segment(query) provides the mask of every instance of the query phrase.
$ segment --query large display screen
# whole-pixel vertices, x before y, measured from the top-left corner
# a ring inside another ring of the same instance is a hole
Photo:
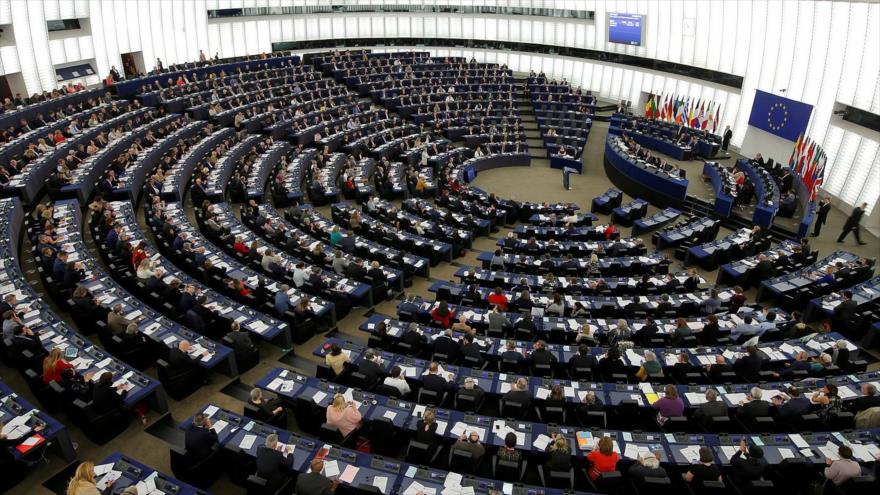
[[[636,14],[608,13],[608,42],[638,46],[642,46],[644,19],[644,15]]]

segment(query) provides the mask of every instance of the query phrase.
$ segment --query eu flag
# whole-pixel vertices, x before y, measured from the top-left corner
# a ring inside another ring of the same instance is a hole
[[[774,95],[757,89],[749,121],[749,125],[794,142],[800,135],[805,134],[812,112],[812,105],[807,104],[794,100]]]

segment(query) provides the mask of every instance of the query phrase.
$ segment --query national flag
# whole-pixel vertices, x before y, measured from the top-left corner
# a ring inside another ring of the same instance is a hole
[[[720,122],[720,104],[716,110],[716,112],[715,119],[713,123],[713,128],[712,132],[715,133],[716,131],[716,127]]]
[[[802,137],[802,135],[799,135],[793,148],[792,153],[789,160],[788,165],[790,169],[793,169],[795,162],[796,155],[799,148]]]
[[[714,126],[714,120],[713,109],[715,104],[713,100],[709,106],[707,110],[707,117],[702,126],[702,130],[707,130],[710,125]]]
[[[660,119],[662,120],[666,120],[667,116],[667,104],[669,97],[668,93],[665,97],[661,99],[660,114]]]
[[[699,129],[702,128],[704,122],[705,116],[705,102],[701,102],[699,111],[695,124],[695,128]]]
[[[645,116],[650,119],[651,118],[652,106],[653,99],[652,98],[653,95],[649,95],[645,105]]]
[[[687,119],[687,126],[689,127],[693,127],[694,118],[695,118],[694,112],[694,108],[696,105],[696,101],[693,101],[689,106],[688,110]]]
[[[674,100],[678,99],[677,98],[677,94],[676,96],[672,96],[667,103],[667,120],[671,121],[674,120]]]

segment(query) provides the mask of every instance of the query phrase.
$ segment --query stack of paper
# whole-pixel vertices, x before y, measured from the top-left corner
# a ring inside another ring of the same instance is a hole
[[[680,448],[679,452],[688,462],[693,463],[699,463],[699,454],[700,446],[696,445],[692,445],[686,447]]]

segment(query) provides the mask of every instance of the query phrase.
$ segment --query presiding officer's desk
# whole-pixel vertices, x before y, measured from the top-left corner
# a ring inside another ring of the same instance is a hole
[[[472,182],[479,172],[495,168],[517,166],[530,166],[530,157],[528,153],[497,153],[469,159],[460,165],[463,172],[462,180],[466,183]]]
[[[657,360],[668,371],[675,365],[680,355],[684,353],[697,372],[707,365],[714,364],[716,356],[723,356],[726,362],[732,362],[739,356],[745,354],[745,346],[723,344],[715,346],[683,347],[638,347],[621,353],[623,363],[634,371],[644,363],[644,350],[651,350],[657,356]],[[845,342],[855,361],[859,349],[837,332],[823,335],[814,335],[807,339],[797,339],[773,342],[759,342],[757,347],[766,366],[783,370],[786,363],[791,363],[801,351],[814,358],[840,341]],[[399,343],[412,323],[395,319],[379,314],[373,314],[358,329],[372,334],[375,342],[377,325],[384,323],[387,330],[386,338],[395,343]],[[474,341],[480,348],[482,357],[495,364],[501,361],[508,339],[479,336]],[[579,352],[578,344],[548,343],[545,348],[556,358],[555,368],[560,371],[569,368],[569,360]],[[602,335],[616,326],[616,322],[597,319],[584,319],[578,318],[575,325],[567,325],[564,330],[574,334],[581,325],[588,324],[597,329],[595,335]],[[430,351],[434,341],[444,333],[441,329],[415,323],[415,328],[427,339],[425,345]],[[723,315],[719,322],[723,334],[727,334],[740,319],[734,315]],[[673,319],[657,320],[660,337],[672,334],[675,327]],[[530,355],[534,347],[534,341],[513,341],[516,350],[525,356]],[[538,333],[546,331],[559,321],[553,318],[540,318],[535,321]],[[589,353],[597,359],[606,354],[608,347],[597,347],[593,342],[589,348]],[[697,334],[705,320],[691,318],[686,321]],[[644,320],[631,320],[629,324],[641,328]],[[460,339],[463,333],[455,331],[452,338]]]
[[[204,495],[206,492],[158,471],[136,460],[118,452],[114,452],[95,464],[96,484],[100,490],[112,480],[112,489],[108,487],[105,493],[120,493],[128,487],[135,486],[138,494],[162,493],[176,495]]]
[[[737,199],[736,192],[736,183],[729,172],[716,162],[704,162],[703,172],[703,176],[709,179],[715,193],[714,212],[724,218],[729,217],[732,213]]]
[[[67,462],[73,462],[77,457],[74,445],[65,426],[60,422],[32,405],[13,391],[8,385],[0,380],[0,420],[3,424],[2,432],[9,443],[18,442],[16,446],[11,445],[7,447],[12,458],[19,460],[25,458],[32,449],[42,447],[45,442],[52,442],[57,446],[59,455]],[[35,427],[42,427],[41,431],[35,431]]]
[[[632,196],[642,197],[659,204],[679,204],[685,200],[688,186],[688,180],[668,174],[631,155],[620,137],[608,135],[605,146],[605,168],[613,182],[625,185],[626,192]]]
[[[133,296],[114,280],[91,255],[81,236],[81,215],[78,202],[74,200],[66,200],[55,203],[53,217],[59,235],[66,236],[68,242],[65,246],[69,262],[83,262],[86,277],[80,282],[99,303],[109,311],[115,304],[123,305],[123,315],[130,320],[135,321],[140,332],[156,343],[168,348],[176,347],[181,340],[187,340],[193,344],[189,355],[198,359],[199,366],[209,369],[216,369],[232,377],[238,373],[232,349],[204,337],[180,325],[161,315]]]
[[[455,474],[433,468],[422,467],[321,442],[317,440],[252,420],[232,411],[213,405],[208,405],[201,412],[212,419],[212,428],[218,433],[218,441],[224,450],[256,457],[257,448],[264,445],[265,437],[272,433],[278,434],[280,444],[294,447],[288,455],[293,456],[290,475],[308,472],[310,461],[318,456],[323,458],[325,475],[353,488],[366,485],[378,488],[381,493],[401,493],[408,487],[417,482],[425,486],[442,486],[447,478]],[[461,481],[462,485],[475,487],[475,493],[485,494],[489,489],[501,490],[503,485],[513,488],[513,484],[466,476]],[[315,403],[326,401],[336,389],[325,383],[321,389],[314,388],[310,397]],[[285,370],[275,370],[276,376],[294,382],[293,389],[300,393],[306,385],[292,372]],[[523,493],[543,493],[547,495],[563,495],[562,489],[527,487],[529,491]],[[378,405],[373,403],[372,396],[358,394],[358,398],[364,399],[360,407],[361,411],[377,409]],[[191,426],[193,421],[192,416],[178,426],[184,431]],[[391,421],[396,424],[405,418],[400,414],[401,420]],[[341,479],[346,476],[350,477],[350,481]],[[354,392],[350,394],[354,400]]]

